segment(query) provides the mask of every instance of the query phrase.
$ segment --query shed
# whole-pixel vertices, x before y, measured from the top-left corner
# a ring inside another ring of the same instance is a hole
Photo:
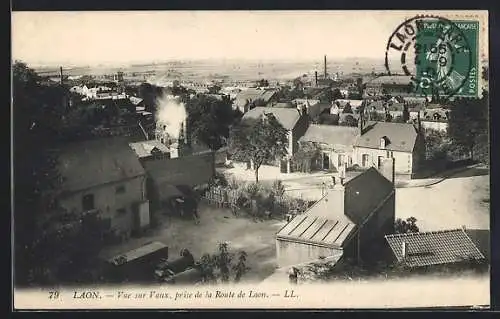
[[[340,218],[339,220],[329,219],[322,217],[307,215],[299,215],[294,218],[277,233],[276,240],[278,265],[285,266],[303,263],[307,261],[318,259],[341,254],[346,241],[355,231],[356,225],[345,218]]]

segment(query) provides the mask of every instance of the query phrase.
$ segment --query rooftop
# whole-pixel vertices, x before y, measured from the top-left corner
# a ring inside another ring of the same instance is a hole
[[[168,147],[159,141],[155,140],[148,140],[146,141],[137,142],[133,143],[129,143],[129,146],[132,148],[139,158],[142,158],[147,157],[152,155],[153,148],[164,153],[168,153],[170,151]]]
[[[342,220],[331,220],[321,217],[312,216],[306,214],[302,215],[299,215],[294,218],[277,233],[277,239],[303,242],[332,248],[341,247],[350,234],[354,231],[356,225],[343,218]]]
[[[304,136],[300,137],[300,141],[322,143],[332,145],[341,145],[352,146],[356,140],[357,134],[358,136],[359,129],[355,127],[340,126],[328,125],[321,125],[311,124],[307,130]]]
[[[135,249],[119,255],[109,260],[110,263],[116,264],[117,260],[123,257],[125,262],[129,262],[136,259],[140,258],[149,254],[157,251],[161,249],[167,248],[168,247],[164,244],[160,242],[152,242],[148,244],[147,244]]]
[[[261,117],[262,115],[272,113],[283,127],[288,130],[292,130],[300,118],[300,114],[296,108],[287,108],[265,107],[256,107],[244,114],[243,118],[250,118],[257,119]]]
[[[385,136],[387,143],[385,149],[394,151],[409,152],[413,151],[418,135],[416,128],[412,124],[385,122],[368,122],[366,126],[364,133],[358,137],[355,146],[377,149],[380,147],[380,139]]]
[[[120,181],[143,175],[145,172],[133,150],[129,146],[126,139],[117,137],[103,138],[68,144],[61,150],[59,158],[59,170],[63,178],[62,190],[70,192],[81,190],[108,183]]]
[[[413,267],[419,267],[452,263],[456,263],[472,259],[475,260],[483,260],[485,257],[475,245],[464,229],[455,229],[453,230],[447,230],[415,233],[387,235],[385,237],[394,255],[399,262],[403,262],[407,265]],[[406,243],[406,258],[403,258],[402,252],[403,242]]]

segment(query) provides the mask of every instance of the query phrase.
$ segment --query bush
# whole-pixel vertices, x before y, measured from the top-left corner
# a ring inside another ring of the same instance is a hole
[[[395,224],[395,233],[398,234],[411,233],[415,233],[419,232],[419,228],[416,224],[417,220],[415,217],[410,217],[405,220],[403,220],[400,218],[396,219]]]

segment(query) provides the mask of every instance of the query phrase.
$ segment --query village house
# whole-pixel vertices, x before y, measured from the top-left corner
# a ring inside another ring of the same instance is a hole
[[[385,235],[394,233],[395,207],[394,166],[394,159],[388,159],[383,162],[380,172],[373,167],[346,182],[340,179],[335,179],[333,188],[320,200],[313,205],[304,214],[298,215],[277,232],[276,239],[277,258],[279,267],[285,267],[334,256],[338,265],[343,260],[349,260],[359,263],[373,261],[379,257],[378,252],[382,250],[385,244]]]
[[[445,132],[447,131],[449,125],[448,120],[449,120],[450,110],[446,106],[442,106],[437,104],[428,104],[424,109],[420,110],[420,118],[421,124],[423,129],[432,129]]]
[[[388,95],[395,96],[410,96],[414,95],[413,88],[414,86],[410,76],[404,76],[400,75],[392,76],[386,75],[388,76],[380,76],[369,81],[364,84],[365,88],[363,94],[363,98],[368,98],[378,96]]]
[[[288,132],[287,155],[286,159],[277,159],[275,163],[280,165],[282,172],[291,173],[291,159],[292,157],[298,149],[298,141],[305,133],[309,125],[309,117],[307,116],[307,112],[296,108],[284,108],[262,107],[256,107],[244,114],[243,119],[251,118],[254,119],[259,119],[265,114],[273,114],[277,120]]]
[[[233,103],[233,109],[237,109],[243,113],[248,112],[252,108],[256,106],[265,106],[274,101],[278,100],[277,94],[277,90],[273,89],[265,89],[250,88],[243,90],[237,94],[235,99]]]
[[[338,171],[340,167],[346,164],[350,168],[353,164],[353,147],[358,134],[358,128],[354,127],[311,124],[304,135],[299,140],[300,144],[312,143],[318,146],[321,152],[320,162],[313,166],[324,170],[333,171]]]
[[[366,168],[374,166],[378,168],[383,158],[395,158],[395,172],[400,177],[413,178],[421,167],[425,156],[425,147],[424,140],[419,127],[415,127],[413,124],[384,122],[367,122],[362,118],[358,121],[359,135],[354,145],[354,151],[353,162],[361,167]]]
[[[59,160],[59,170],[63,180],[62,186],[63,190],[58,198],[59,205],[71,214],[77,214],[93,210],[97,210],[107,226],[109,233],[122,238],[127,238],[134,232],[138,232],[149,226],[149,203],[146,197],[146,174],[138,159],[124,138],[103,138],[70,144],[61,149]]]
[[[485,256],[469,236],[464,228],[460,229],[456,229],[413,233],[396,234],[392,234],[385,236],[389,249],[389,257],[392,262],[411,268],[421,268],[433,266],[452,265],[465,264],[472,261],[481,262],[485,260]]]

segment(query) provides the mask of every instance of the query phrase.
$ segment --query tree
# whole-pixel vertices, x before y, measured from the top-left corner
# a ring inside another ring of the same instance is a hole
[[[48,87],[40,84],[40,77],[24,63],[16,61],[12,67],[13,85],[13,96],[14,148],[14,180],[15,228],[16,284],[27,284],[28,276],[31,271],[38,264],[33,247],[38,231],[38,224],[41,219],[56,208],[56,196],[61,180],[57,167],[58,152],[56,150],[61,136],[60,131],[62,118],[66,106],[63,98],[67,95],[67,88],[60,86]]]
[[[334,90],[333,88],[332,95],[332,101],[334,101],[338,99],[342,99],[343,97],[343,96],[339,88],[335,88]]]
[[[312,143],[301,143],[299,148],[297,152],[293,155],[292,160],[293,163],[298,170],[304,172],[310,172],[314,166],[313,164],[320,159],[321,155],[320,148],[316,144]]]
[[[425,138],[424,139],[425,146],[426,152],[426,159],[431,161],[442,160],[446,160],[448,155],[447,156],[448,148],[448,143],[446,133],[437,130],[431,129],[426,129],[424,133]]]
[[[260,87],[268,87],[269,85],[269,84],[268,80],[264,79],[260,79],[262,80],[257,81],[257,86]]]
[[[288,132],[277,120],[271,112],[258,119],[245,119],[232,129],[231,134],[230,147],[235,159],[253,162],[256,182],[258,182],[258,172],[261,165],[266,162],[274,160],[278,158],[280,159],[287,155]]]
[[[344,117],[343,121],[339,123],[342,126],[347,126],[356,127],[358,124],[358,120],[353,116],[349,114],[348,115]]]
[[[318,124],[333,125],[338,125],[339,123],[339,115],[337,114],[323,113],[318,116],[317,120],[316,120]]]
[[[216,84],[211,86],[208,89],[209,94],[218,94],[220,92],[221,88],[221,86],[220,86]]]
[[[459,153],[470,156],[471,160],[478,160],[484,162],[488,162],[489,155],[488,134],[488,92],[484,90],[482,99],[468,99],[464,98],[456,100],[452,102],[449,120],[448,133],[452,143],[456,148]]]
[[[419,229],[417,225],[416,226],[417,219],[414,217],[410,217],[405,220],[400,219],[402,218],[397,218],[395,222],[395,233],[397,234],[412,233],[418,233]]]
[[[247,258],[247,254],[244,250],[237,253],[236,263],[234,263],[235,258],[235,254],[230,252],[228,242],[222,242],[224,243],[219,243],[217,252],[214,254],[204,254],[196,266],[201,270],[203,281],[206,283],[227,283],[231,281],[231,275],[233,275],[233,282],[239,282],[243,276],[250,268],[246,266]]]
[[[403,107],[402,121],[405,123],[409,121],[410,117],[410,113],[408,109],[408,105],[405,104]]]
[[[343,107],[342,113],[347,114],[353,114],[353,111],[351,106],[350,103],[347,103],[344,108]]]
[[[209,146],[214,152],[226,144],[226,140],[229,136],[229,130],[235,119],[231,104],[228,98],[224,98],[221,100],[209,96],[201,95],[189,100],[186,104],[186,110],[188,114],[188,125],[193,138]]]

